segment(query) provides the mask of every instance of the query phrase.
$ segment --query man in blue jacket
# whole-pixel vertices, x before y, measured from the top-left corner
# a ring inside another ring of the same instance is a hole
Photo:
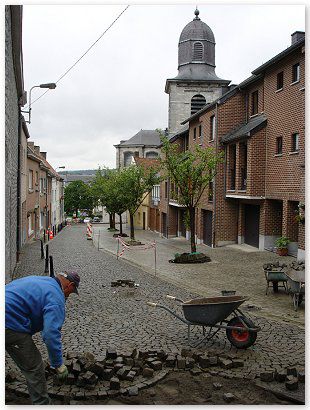
[[[39,276],[30,276],[14,280],[5,286],[5,325],[6,329],[5,340],[5,348],[25,377],[32,404],[51,404],[47,391],[44,366],[41,355],[31,336],[40,331],[47,348],[51,367],[55,368],[59,380],[64,381],[69,373],[63,362],[61,335],[61,331],[65,318],[65,301],[71,293],[78,293],[77,289],[80,281],[79,275],[75,272],[60,272],[55,277]]]

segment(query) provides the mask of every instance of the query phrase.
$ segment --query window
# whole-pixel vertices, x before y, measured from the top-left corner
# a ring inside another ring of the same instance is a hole
[[[210,141],[213,141],[215,138],[215,115],[214,115],[210,117]]]
[[[277,90],[283,89],[283,71],[279,73],[277,75]]]
[[[298,82],[300,79],[300,64],[298,63],[292,66],[292,82],[295,83],[293,82]]]
[[[150,151],[146,153],[146,158],[158,158],[158,153],[153,151]]]
[[[254,115],[258,113],[258,90],[257,90],[252,93],[252,113],[250,114]]]
[[[196,126],[193,131],[193,139],[196,140]]]
[[[43,193],[44,189],[43,180],[43,178],[40,178],[40,193]]]
[[[283,142],[283,140],[282,135],[281,137],[277,137],[276,142],[276,154],[282,154]]]
[[[32,190],[33,188],[33,171],[31,170],[29,170],[29,176],[28,174],[29,180],[29,190]]]
[[[198,138],[201,139],[202,137],[202,127],[200,124],[199,127]]]
[[[202,61],[203,57],[203,44],[200,42],[195,42],[193,46],[193,61]]]
[[[40,217],[39,221],[40,225],[40,229],[44,229],[43,228],[44,215],[43,212],[40,212]]]
[[[229,189],[231,190],[235,190],[236,182],[236,145],[232,145],[230,146],[229,147],[229,158],[230,170]]]
[[[134,156],[132,152],[125,152],[124,155],[124,166],[126,167],[131,165],[133,161]]]
[[[298,133],[294,133],[293,135],[292,133],[291,146],[291,151],[294,152],[298,152],[299,150],[299,135]]]
[[[169,182],[165,181],[165,194],[164,192],[165,196],[165,199],[167,199],[168,195],[168,183]]]
[[[191,102],[191,115],[198,111],[205,105],[206,105],[206,100],[204,96],[202,95],[196,95],[192,97]]]
[[[35,174],[35,184],[37,187],[38,183],[38,171],[36,171]]]

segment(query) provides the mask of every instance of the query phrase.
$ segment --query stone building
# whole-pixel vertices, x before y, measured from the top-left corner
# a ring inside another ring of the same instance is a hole
[[[134,163],[134,157],[145,158],[157,158],[160,154],[160,150],[158,147],[160,143],[160,134],[155,130],[141,130],[128,140],[123,140],[118,144],[113,146],[116,148],[116,167],[117,169],[125,167],[130,165]]]
[[[168,128],[170,136],[180,131],[182,128],[181,122],[192,114],[219,97],[226,91],[230,80],[225,80],[218,77],[215,72],[215,40],[214,35],[210,27],[199,18],[199,12],[196,8],[195,14],[195,18],[185,26],[180,35],[178,47],[178,76],[166,80],[165,92],[169,95],[169,111]]]
[[[20,173],[20,152],[19,148],[21,140],[21,108],[26,102],[26,97],[24,89],[22,52],[22,6],[13,5],[15,6],[5,6],[5,209],[6,213],[5,222],[5,282],[10,281],[17,261],[21,245],[21,211],[20,192],[21,188]]]
[[[290,238],[289,253],[296,256],[300,259],[304,259],[305,239],[304,215],[305,193],[305,40],[303,32],[294,32],[292,36],[292,45],[253,71],[251,76],[223,96],[190,117],[183,124],[189,124],[189,149],[198,143],[204,146],[213,146],[216,151],[222,150],[225,155],[225,162],[218,167],[218,172],[211,186],[206,191],[196,212],[197,232],[197,241],[212,246],[220,246],[233,243],[245,243],[262,250],[274,247],[275,240],[282,235]],[[202,131],[197,134],[198,128]]]
[[[215,39],[211,28],[199,18],[199,12],[196,8],[194,19],[184,27],[179,38],[178,53],[178,74],[175,78],[167,79],[165,91],[169,96],[168,132],[171,143],[180,141],[183,150],[188,148],[188,124],[182,125],[182,121],[220,97],[230,89],[229,85],[230,81],[219,78],[215,72]],[[163,236],[186,236],[185,217],[185,208],[179,205],[171,189],[170,180],[161,182],[159,201],[156,200],[158,210],[152,211],[152,215],[156,216],[156,221],[151,221],[150,225],[151,229],[160,223],[160,231]],[[197,139],[201,134],[201,128],[197,128]]]

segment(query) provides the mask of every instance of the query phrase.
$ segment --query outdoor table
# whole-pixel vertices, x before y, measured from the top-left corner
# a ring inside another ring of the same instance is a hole
[[[297,311],[298,307],[301,303],[303,300],[305,296],[305,270],[301,271],[291,270],[287,272],[286,271],[286,275],[288,280],[288,289],[293,298],[293,303],[295,311]]]

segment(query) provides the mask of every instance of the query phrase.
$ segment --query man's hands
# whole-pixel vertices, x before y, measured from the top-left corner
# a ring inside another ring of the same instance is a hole
[[[66,379],[68,375],[68,370],[66,366],[67,365],[62,364],[60,367],[56,368],[57,376],[58,380],[62,382],[64,382]]]

